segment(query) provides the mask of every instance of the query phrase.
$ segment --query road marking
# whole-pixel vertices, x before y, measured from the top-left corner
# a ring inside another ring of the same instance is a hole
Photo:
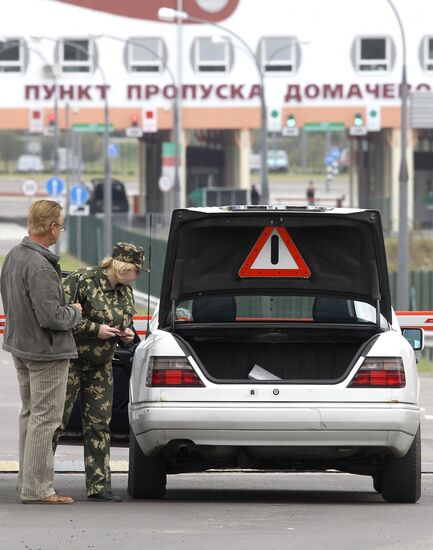
[[[424,418],[428,420],[433,420],[433,415],[424,415]]]
[[[55,460],[55,471],[58,473],[79,473],[84,472],[84,462],[81,460]],[[19,461],[9,460],[0,461],[0,473],[16,473],[19,469]],[[124,473],[128,472],[128,460],[115,460],[110,462],[110,468],[113,473]]]

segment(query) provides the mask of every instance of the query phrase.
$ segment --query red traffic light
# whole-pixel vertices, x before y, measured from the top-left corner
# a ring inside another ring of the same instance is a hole
[[[50,113],[48,116],[48,122],[49,126],[54,126],[56,121],[56,117],[54,113]]]
[[[131,126],[134,127],[138,127],[139,119],[139,115],[137,114],[132,114],[131,117]]]

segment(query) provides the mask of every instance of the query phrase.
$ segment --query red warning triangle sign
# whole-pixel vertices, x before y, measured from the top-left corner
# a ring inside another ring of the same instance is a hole
[[[311,273],[295,244],[286,229],[282,227],[266,227],[262,232],[239,271],[239,277],[280,277],[309,278]]]

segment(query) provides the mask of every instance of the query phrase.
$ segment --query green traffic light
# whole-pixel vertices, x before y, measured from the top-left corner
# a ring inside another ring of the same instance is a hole
[[[354,121],[353,122],[355,127],[360,127],[364,125],[364,122],[363,117],[361,114],[357,113],[354,117]]]
[[[286,125],[288,128],[292,128],[296,127],[296,119],[294,115],[289,115],[287,118]]]

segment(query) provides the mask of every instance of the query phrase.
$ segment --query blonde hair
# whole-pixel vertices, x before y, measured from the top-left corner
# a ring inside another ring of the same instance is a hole
[[[123,273],[131,271],[136,271],[137,267],[131,263],[125,262],[108,257],[102,260],[99,265],[103,269],[110,269],[115,278],[121,283],[123,279]]]
[[[52,223],[58,223],[61,215],[62,207],[60,204],[55,201],[43,199],[33,202],[30,208],[28,218],[28,231],[30,235],[43,235],[47,234]]]

